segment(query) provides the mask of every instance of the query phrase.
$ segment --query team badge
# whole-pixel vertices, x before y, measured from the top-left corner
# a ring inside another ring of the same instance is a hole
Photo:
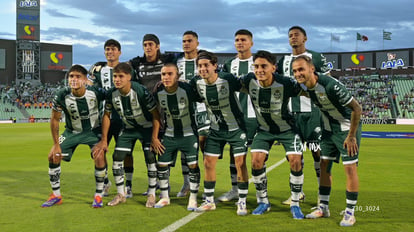
[[[228,91],[226,87],[225,86],[221,86],[220,89],[220,94],[223,95],[227,95],[228,93]]]
[[[181,97],[179,103],[180,105],[185,106],[186,102],[185,98],[183,97]]]
[[[276,99],[280,99],[281,98],[281,94],[279,90],[276,90],[274,93],[274,98]]]
[[[138,103],[136,99],[132,99],[131,102],[131,106],[135,106],[134,107],[138,106]]]

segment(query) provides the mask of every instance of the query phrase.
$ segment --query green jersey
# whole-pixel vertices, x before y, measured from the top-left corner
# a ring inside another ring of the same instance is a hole
[[[129,129],[136,128],[138,129],[143,128],[148,128],[152,127],[152,115],[150,111],[156,109],[156,104],[152,94],[143,86],[136,82],[131,82],[131,90],[127,95],[123,95],[115,88],[110,89],[107,94],[105,105],[105,111],[110,112],[115,109],[120,116],[124,124],[125,128]]]
[[[266,87],[261,86],[255,75],[252,72],[247,75],[242,77],[241,79],[244,89],[248,91],[255,110],[260,129],[266,131],[273,133],[280,133],[292,129],[293,116],[288,112],[287,107],[288,101],[290,97],[297,96],[301,91],[300,87],[295,80],[274,73],[273,82],[270,86]]]
[[[93,85],[106,91],[114,87],[113,78],[113,68],[109,66],[107,66],[107,62],[96,62],[98,63],[94,64],[90,70],[91,75],[90,79],[93,81]],[[112,111],[111,118],[112,123],[118,123],[123,124],[120,122],[122,122],[119,116],[116,111]],[[137,81],[136,75],[134,69],[131,73],[131,81]]]
[[[179,81],[177,90],[173,93],[168,93],[165,89],[164,85],[161,84],[157,89],[155,94],[155,98],[159,105],[163,109],[164,115],[165,113],[166,125],[165,136],[172,137],[184,137],[189,136],[196,135],[196,128],[194,112],[195,100],[197,99],[197,95],[191,86],[187,83]]]
[[[93,82],[94,86],[101,88],[103,88],[107,92],[110,88],[114,87],[113,80],[113,68],[109,66],[107,66],[107,62],[96,62],[98,63],[94,64],[90,70],[91,75],[92,74],[90,78]],[[136,74],[134,70],[131,73],[131,81],[137,81]]]
[[[252,56],[247,59],[242,60],[237,57],[231,59],[226,61],[223,67],[223,72],[228,72],[234,75],[235,76],[240,77],[254,71],[254,67],[253,56]],[[256,117],[252,103],[250,98],[247,94],[243,93],[239,93],[238,96],[245,119],[255,119]]]
[[[177,59],[176,63],[179,70],[180,77],[179,80],[189,82],[193,77],[197,75],[197,71],[196,58],[192,59],[186,59],[183,54]],[[210,122],[208,118],[207,111],[206,107],[204,103],[196,102],[195,105],[196,105],[195,112],[196,122],[198,129],[199,133],[200,132],[204,130],[208,130]]]
[[[294,78],[292,68],[292,62],[294,58],[301,55],[305,55],[311,58],[315,67],[315,71],[327,74],[329,73],[330,69],[328,66],[326,59],[322,54],[307,49],[304,53],[297,55],[290,54],[285,56],[279,60],[277,68],[277,72],[282,75]],[[299,96],[291,99],[289,103],[288,108],[290,112],[311,112],[315,109],[313,104],[312,104],[310,99],[304,96]]]
[[[179,71],[180,79],[181,80],[191,80],[193,77],[197,75],[197,71],[196,58],[192,59],[187,59],[183,56],[179,58],[178,58],[176,62]]]
[[[71,94],[71,88],[67,87],[63,88],[56,91],[53,101],[53,110],[59,112],[63,112],[65,116],[66,129],[74,133],[81,133],[85,131],[90,131],[99,128],[101,124],[101,109],[102,111],[101,103],[105,97],[105,93],[100,89],[95,88],[87,85],[85,94],[81,97],[77,97]]]
[[[194,77],[190,82],[191,86],[198,91],[197,92],[206,105],[211,123],[209,128],[217,131],[233,131],[245,126],[244,125],[243,114],[238,100],[236,96],[236,91],[240,91],[241,85],[237,78],[231,74],[222,72],[219,72],[217,80],[212,84],[208,84],[199,76]]]
[[[324,129],[328,131],[347,131],[350,129],[351,121],[351,116],[352,110],[346,106],[354,99],[352,95],[341,82],[332,77],[328,76],[318,73],[318,80],[316,86],[312,89],[307,90],[312,101],[321,109],[324,126]]]

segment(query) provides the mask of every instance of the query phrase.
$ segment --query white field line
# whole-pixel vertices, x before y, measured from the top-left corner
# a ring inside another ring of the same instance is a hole
[[[204,213],[205,212],[192,212],[190,214],[175,222],[161,230],[159,231],[162,232],[172,232],[177,230],[178,229],[191,221]],[[282,163],[286,161],[286,158],[284,158],[282,159],[270,167],[268,168],[266,168],[266,173],[270,172],[271,171],[282,164]],[[253,180],[251,177],[249,180],[249,184],[250,184],[254,181]]]

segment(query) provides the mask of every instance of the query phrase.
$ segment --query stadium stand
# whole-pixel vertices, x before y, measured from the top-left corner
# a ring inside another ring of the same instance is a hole
[[[401,118],[414,119],[414,76],[394,76],[390,78],[387,76],[372,75],[364,76],[344,76],[337,78],[344,83],[361,105],[363,109],[362,118],[382,119]],[[49,120],[51,112],[51,102],[54,92],[61,86],[57,84],[53,85],[49,84],[33,87],[24,84],[19,86],[5,87],[7,86],[0,87],[0,120],[8,120],[11,118],[15,118],[20,121],[24,122],[28,122],[30,117],[34,117],[35,121],[42,120]]]

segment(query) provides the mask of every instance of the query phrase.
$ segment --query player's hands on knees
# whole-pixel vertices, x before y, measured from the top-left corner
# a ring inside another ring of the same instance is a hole
[[[56,164],[59,164],[61,162],[62,158],[62,152],[59,144],[54,144],[56,145],[53,145],[48,155],[48,158],[49,162]]]
[[[150,150],[159,155],[162,155],[164,153],[165,149],[164,145],[161,142],[158,138],[153,138],[151,142]]]
[[[355,156],[358,152],[358,146],[356,137],[348,135],[345,140],[343,146],[343,147],[347,149],[348,153],[348,156],[352,156],[351,157]]]
[[[102,141],[98,143],[92,148],[92,156],[94,160],[97,160],[104,157],[108,149],[107,143]]]

